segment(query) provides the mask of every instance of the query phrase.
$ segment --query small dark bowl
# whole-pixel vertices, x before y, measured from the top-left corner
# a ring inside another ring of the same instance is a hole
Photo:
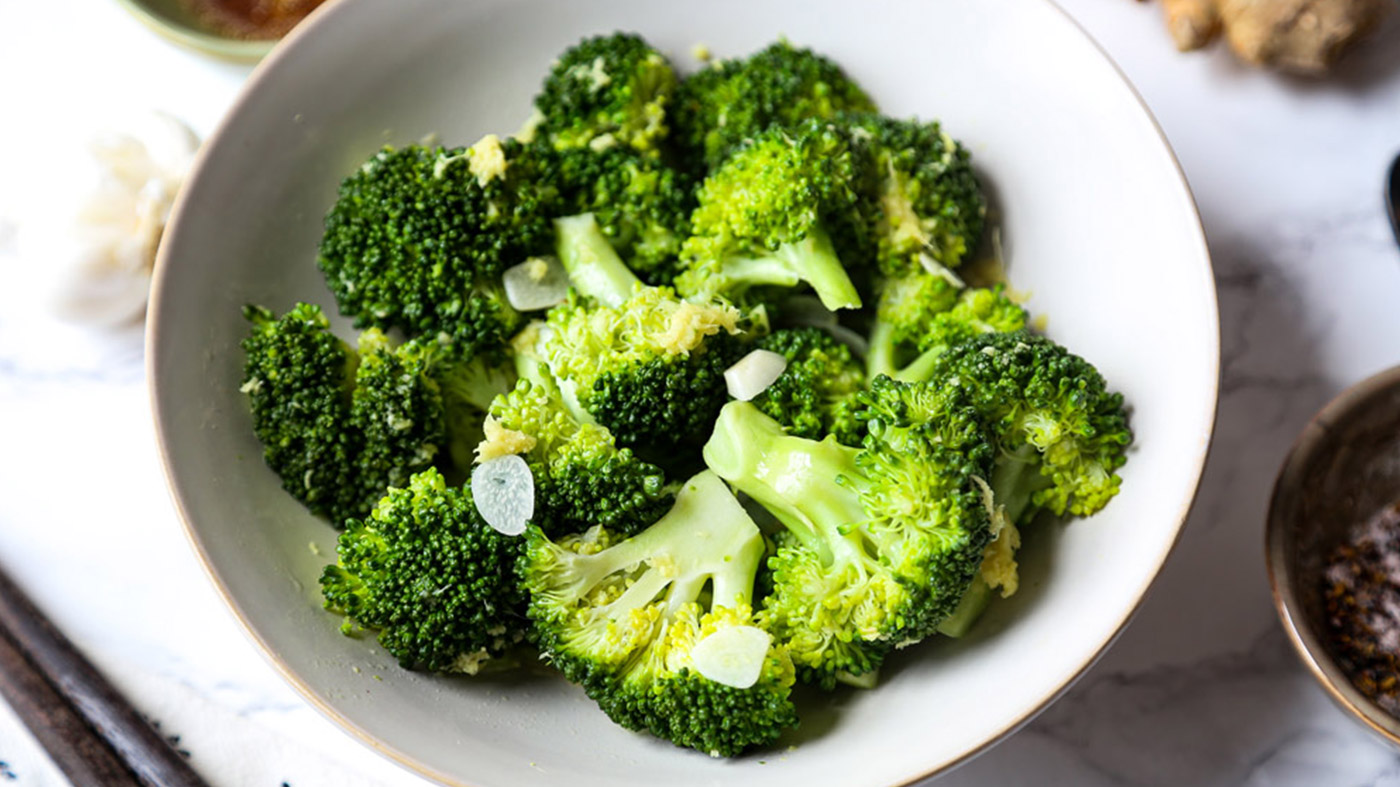
[[[1400,366],[1356,384],[1328,403],[1312,420],[1297,439],[1276,480],[1266,525],[1266,558],[1276,609],[1297,653],[1321,685],[1346,712],[1392,744],[1400,748],[1400,721],[1360,692],[1337,663],[1327,644],[1322,577],[1329,554],[1346,539],[1349,529],[1400,497]]]

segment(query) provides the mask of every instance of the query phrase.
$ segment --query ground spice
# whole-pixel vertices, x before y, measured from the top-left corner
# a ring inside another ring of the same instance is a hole
[[[1329,558],[1323,581],[1331,648],[1340,666],[1351,678],[1354,685],[1389,713],[1400,718],[1400,505],[1399,501],[1384,508],[1349,534],[1349,540],[1336,548]]]

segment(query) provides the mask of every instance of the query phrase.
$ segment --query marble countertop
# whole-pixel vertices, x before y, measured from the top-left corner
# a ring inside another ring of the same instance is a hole
[[[1388,43],[1363,50],[1324,84],[1242,69],[1223,51],[1182,56],[1171,49],[1155,4],[1062,0],[1117,61],[1158,117],[1194,188],[1213,253],[1222,315],[1223,383],[1215,445],[1184,537],[1134,621],[1107,655],[1059,703],[989,753],[936,782],[942,785],[1400,785],[1400,755],[1374,740],[1335,709],[1296,661],[1274,617],[1263,565],[1262,524],[1272,479],[1288,445],[1314,411],[1344,386],[1400,361],[1400,256],[1382,212],[1382,172],[1400,144],[1400,18]],[[30,173],[64,139],[99,128],[104,117],[134,108],[166,110],[207,134],[227,108],[250,69],[191,55],[154,36],[109,1],[0,2],[0,103],[0,394],[0,563],[215,785],[421,784],[353,740],[299,699],[245,638],[196,564],[166,494],[150,426],[139,328],[95,334],[51,321],[25,297],[22,283],[34,264],[18,254],[17,229],[25,217],[49,208],[15,173]],[[0,783],[63,784],[64,780],[9,711],[0,706]]]

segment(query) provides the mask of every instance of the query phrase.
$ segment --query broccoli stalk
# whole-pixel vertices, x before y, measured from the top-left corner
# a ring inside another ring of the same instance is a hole
[[[787,642],[803,678],[826,686],[875,671],[890,648],[925,637],[954,609],[976,574],[983,549],[990,539],[989,515],[976,483],[992,470],[984,425],[962,401],[931,386],[902,384],[880,377],[861,398],[860,418],[868,425],[862,449],[843,446],[831,437],[819,442],[792,436],[750,403],[734,402],[725,407],[703,452],[708,467],[773,514],[786,530],[770,563],[773,588],[760,615],[777,637]]]
[[[530,596],[529,609],[544,656],[587,692],[615,722],[717,756],[733,756],[750,747],[771,744],[783,730],[796,725],[795,711],[788,695],[795,676],[785,648],[770,641],[755,663],[755,676],[747,686],[714,679],[697,652],[709,638],[736,632],[754,636],[756,627],[751,610],[754,579],[764,552],[763,536],[730,491],[711,473],[701,473],[684,484],[671,510],[640,534],[615,544],[609,531],[599,528],[577,538],[552,542],[536,527],[527,531],[527,548],[519,567]]]
[[[627,267],[600,229],[593,214],[586,213],[554,219],[556,254],[569,276],[573,286],[579,293],[608,307],[617,308],[634,295],[643,283]]]

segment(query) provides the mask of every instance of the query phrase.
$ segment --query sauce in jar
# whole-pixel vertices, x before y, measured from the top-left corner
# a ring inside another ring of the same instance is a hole
[[[226,37],[256,40],[274,40],[283,36],[324,0],[180,0],[206,28]]]

